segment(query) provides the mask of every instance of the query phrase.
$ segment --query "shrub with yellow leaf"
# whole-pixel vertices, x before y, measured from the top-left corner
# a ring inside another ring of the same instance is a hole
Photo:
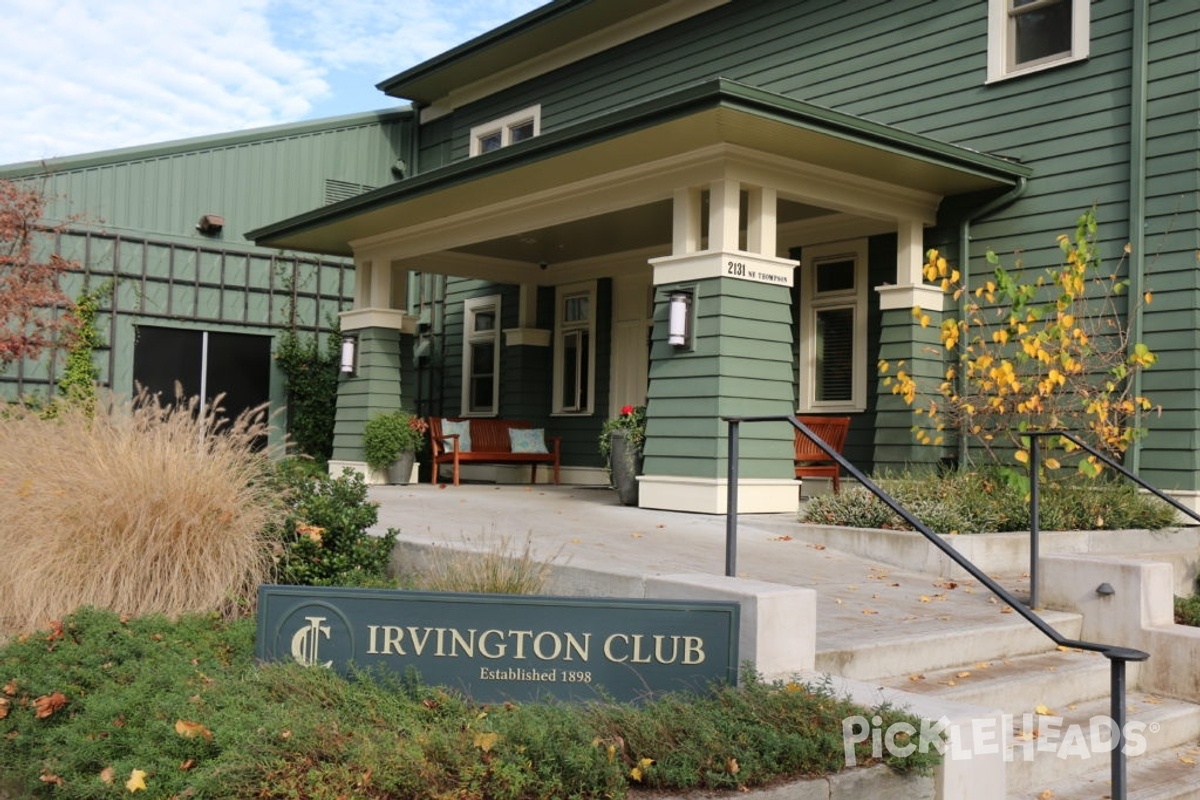
[[[1117,459],[1141,436],[1140,415],[1153,407],[1148,399],[1135,393],[1135,374],[1150,367],[1158,360],[1145,344],[1132,341],[1119,309],[1128,282],[1118,277],[1120,270],[1102,271],[1097,245],[1098,226],[1093,208],[1080,217],[1073,237],[1065,234],[1057,237],[1064,261],[1031,280],[1022,275],[1020,263],[1007,270],[993,251],[986,252],[993,275],[970,286],[937,250],[930,250],[922,271],[925,280],[938,286],[958,303],[960,313],[940,323],[940,344],[948,367],[940,380],[924,383],[915,375],[882,360],[878,366],[884,386],[933,422],[933,426],[913,426],[919,442],[940,445],[928,428],[953,430],[978,445],[998,464],[1012,457],[1019,463],[1028,463],[1029,430],[1073,430],[1095,448]],[[1100,474],[1100,463],[1094,457],[1078,460],[1079,471],[1089,475]],[[1048,449],[1060,448],[1066,457],[1079,448],[1053,437],[1043,442]],[[929,325],[929,317],[916,307],[912,314],[923,327]],[[1043,465],[1056,470],[1062,461],[1051,457]],[[1147,292],[1139,302],[1150,302]]]

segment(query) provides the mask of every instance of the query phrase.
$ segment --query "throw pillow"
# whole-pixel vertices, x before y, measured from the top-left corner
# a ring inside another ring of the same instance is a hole
[[[443,420],[442,425],[442,432],[443,436],[459,435],[458,444],[459,453],[471,451],[471,440],[470,435],[469,420],[465,420],[457,422],[448,420]],[[444,448],[446,452],[453,452],[453,445],[452,441],[444,441]]]
[[[544,435],[544,429],[522,429],[510,428],[509,433],[511,452],[516,453],[548,453]]]

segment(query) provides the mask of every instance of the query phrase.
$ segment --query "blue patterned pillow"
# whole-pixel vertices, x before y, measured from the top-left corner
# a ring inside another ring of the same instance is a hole
[[[458,444],[459,452],[471,452],[471,446],[470,429],[468,420],[458,422],[447,420],[443,420],[442,425],[442,432],[443,436],[459,435]],[[444,441],[444,448],[446,452],[453,452],[453,441]]]
[[[544,429],[522,429],[510,428],[509,433],[511,452],[516,453],[549,453],[545,442]]]

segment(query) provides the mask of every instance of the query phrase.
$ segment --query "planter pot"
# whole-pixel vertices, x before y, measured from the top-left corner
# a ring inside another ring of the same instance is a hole
[[[613,433],[610,437],[611,451],[610,455],[611,481],[618,494],[620,502],[624,505],[637,505],[639,485],[636,477],[642,473],[643,458],[630,443],[624,433]]]
[[[410,483],[415,460],[415,453],[411,452],[404,452],[399,455],[396,460],[389,465],[386,469],[388,484],[407,485]]]

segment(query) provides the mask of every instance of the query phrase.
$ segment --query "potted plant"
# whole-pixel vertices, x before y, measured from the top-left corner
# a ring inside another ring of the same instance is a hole
[[[365,424],[363,438],[364,455],[368,466],[373,470],[386,472],[389,483],[405,485],[409,484],[417,450],[422,446],[428,425],[425,420],[403,410],[396,410],[373,418]]]
[[[599,437],[600,452],[604,457],[611,484],[617,491],[621,503],[625,505],[636,505],[638,498],[638,485],[637,478],[642,469],[646,421],[646,406],[625,405],[621,410],[620,416],[606,421]]]

